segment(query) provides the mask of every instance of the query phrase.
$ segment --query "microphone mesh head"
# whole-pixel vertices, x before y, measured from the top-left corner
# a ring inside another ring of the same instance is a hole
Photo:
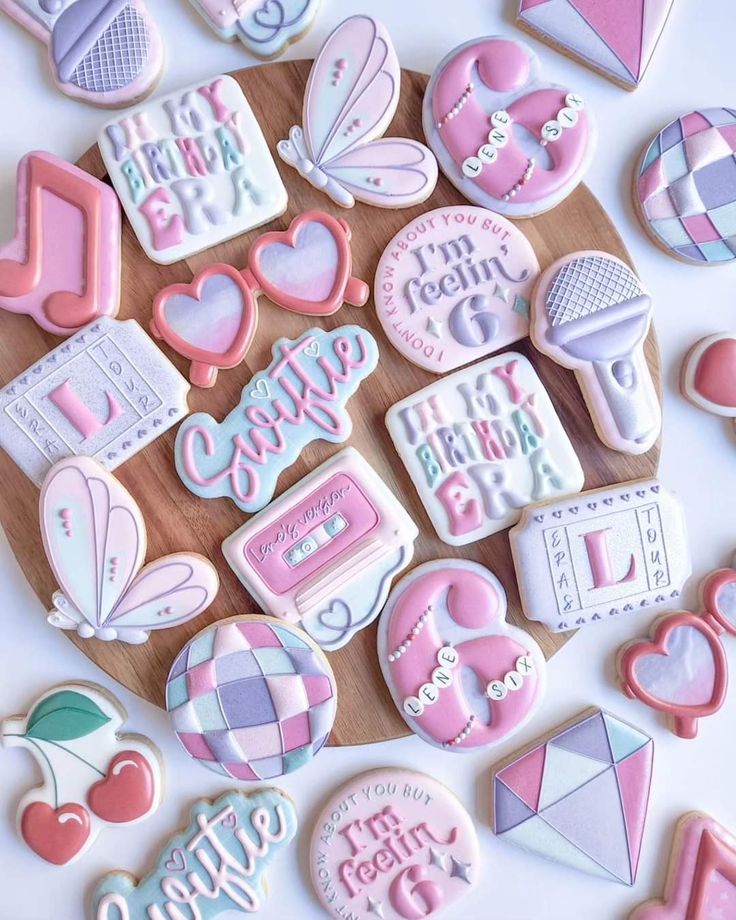
[[[127,5],[112,21],[75,69],[69,80],[82,89],[91,92],[109,92],[126,87],[135,80],[148,60],[150,44],[150,35],[145,21],[138,11]]]
[[[559,270],[547,292],[545,304],[551,326],[562,325],[614,305],[628,301],[645,293],[638,278],[628,267],[617,260],[600,256],[587,256],[571,260]]]

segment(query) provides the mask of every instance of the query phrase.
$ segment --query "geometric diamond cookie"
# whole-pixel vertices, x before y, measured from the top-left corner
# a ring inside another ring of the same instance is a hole
[[[318,646],[304,632],[265,616],[248,615],[217,622],[196,635],[181,651],[171,667],[166,686],[166,703],[176,735],[188,754],[216,773],[242,780],[266,780],[294,771],[310,761],[326,742],[335,719],[337,690],[332,669]]]
[[[493,828],[496,835],[523,848],[586,873],[630,885],[635,882],[649,797],[654,743],[650,737],[612,715],[600,710],[588,710],[528,749],[493,769]]]

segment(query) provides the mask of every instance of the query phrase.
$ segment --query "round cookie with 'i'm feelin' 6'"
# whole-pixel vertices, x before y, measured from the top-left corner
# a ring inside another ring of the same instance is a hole
[[[356,776],[329,796],[314,825],[309,856],[311,879],[317,896],[328,916],[358,920],[416,920],[423,917],[458,917],[463,913],[459,902],[479,878],[479,850],[475,827],[468,813],[447,787],[427,775],[407,769],[385,768]]]

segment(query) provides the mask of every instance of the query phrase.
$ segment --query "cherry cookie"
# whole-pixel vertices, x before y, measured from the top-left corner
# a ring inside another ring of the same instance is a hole
[[[695,344],[688,354],[683,364],[681,379],[681,391],[695,405],[707,412],[736,420],[736,336],[732,333],[720,333],[703,338]]]
[[[445,786],[427,775],[406,769],[385,768],[356,776],[330,796],[316,821],[312,835],[309,861],[313,887],[326,913],[333,917],[360,920],[411,920],[437,915],[460,916],[463,910],[455,905],[479,880],[479,847],[473,822],[461,804]]]
[[[66,865],[79,857],[92,845],[105,825],[133,824],[145,819],[158,808],[162,795],[163,766],[158,749],[144,736],[118,734],[126,718],[126,712],[114,696],[95,684],[69,683],[48,690],[33,703],[27,715],[5,719],[0,726],[0,738],[4,746],[22,746],[33,754],[41,770],[42,784],[28,791],[20,800],[17,815],[18,832],[27,846],[43,859],[55,865]]]

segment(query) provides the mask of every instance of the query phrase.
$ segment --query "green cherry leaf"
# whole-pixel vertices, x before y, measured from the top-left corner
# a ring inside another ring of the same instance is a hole
[[[46,698],[30,713],[27,725],[26,736],[40,740],[55,741],[73,740],[86,736],[111,720],[92,699],[75,691],[60,691]]]

